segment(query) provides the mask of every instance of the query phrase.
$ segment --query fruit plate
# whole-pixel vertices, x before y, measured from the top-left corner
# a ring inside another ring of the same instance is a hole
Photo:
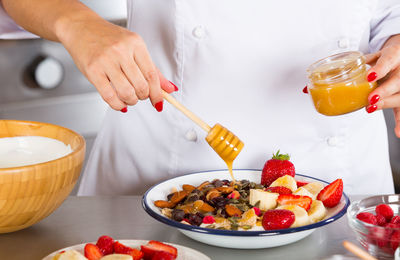
[[[202,253],[193,249],[179,245],[168,243],[168,244],[173,246],[177,248],[178,252],[178,255],[177,260],[211,260],[211,259]],[[42,260],[52,260],[52,259],[59,251],[75,250],[83,254],[84,254],[84,248],[87,243],[82,243],[84,244],[80,244],[61,249],[54,252],[43,258]],[[140,249],[141,244],[142,245],[146,245],[148,242],[148,240],[117,240],[121,243],[127,246],[134,248]],[[89,243],[93,243],[95,244],[97,242],[87,242]]]
[[[206,171],[193,173],[173,178],[155,185],[146,191],[142,199],[142,205],[145,211],[152,217],[161,222],[177,229],[184,234],[189,237],[200,242],[215,246],[242,249],[246,249],[269,248],[289,244],[297,241],[311,234],[317,228],[328,224],[338,219],[344,215],[350,202],[348,197],[344,192],[339,204],[332,208],[328,209],[328,213],[324,220],[311,224],[299,227],[269,231],[242,231],[222,230],[199,227],[181,223],[170,219],[161,214],[161,210],[154,205],[155,200],[165,200],[167,196],[173,188],[181,189],[182,184],[200,185],[203,181],[211,181],[215,179],[231,179],[228,170],[216,170],[214,171]],[[261,177],[261,170],[235,169],[233,174],[237,180],[247,180],[260,183]],[[294,177],[299,181],[310,182],[318,181],[322,183],[326,186],[328,182],[315,178],[299,174]]]

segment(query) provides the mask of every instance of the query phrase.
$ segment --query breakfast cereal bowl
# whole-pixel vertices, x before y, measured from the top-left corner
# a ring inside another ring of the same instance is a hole
[[[82,136],[70,130],[63,127],[46,123],[25,121],[9,120],[0,120],[0,138],[9,137],[30,137],[37,136],[40,138],[44,137],[54,139],[62,142],[66,146],[70,146],[71,152],[65,156],[45,162],[22,166],[0,168],[0,233],[8,233],[26,228],[38,222],[49,215],[60,206],[72,190],[79,177],[85,154],[85,141]]]
[[[297,241],[311,234],[317,228],[328,224],[338,219],[344,215],[349,204],[349,199],[344,193],[338,205],[329,209],[325,218],[318,222],[308,225],[291,228],[275,230],[259,230],[255,231],[247,230],[222,230],[190,225],[173,220],[163,215],[160,209],[153,204],[158,200],[164,200],[171,192],[175,188],[180,189],[183,184],[199,185],[205,181],[211,181],[215,179],[230,179],[229,171],[225,170],[198,172],[177,177],[167,180],[156,185],[147,190],[142,199],[142,206],[148,214],[157,220],[174,228],[176,228],[185,235],[195,240],[211,245],[230,248],[245,249],[268,248],[289,244]],[[233,174],[237,180],[247,180],[251,182],[259,183],[261,179],[261,170],[236,169]],[[313,182],[318,181],[327,186],[328,182],[296,173],[296,181]]]
[[[350,226],[355,233],[360,244],[372,255],[380,259],[393,259],[395,252],[399,245],[400,239],[400,225],[389,225],[381,226],[367,223],[357,218],[357,215],[362,212],[376,215],[375,209],[376,205],[385,204],[391,207],[395,217],[400,215],[400,195],[396,194],[392,195],[381,195],[369,197],[364,199],[352,202],[347,211],[348,222]]]

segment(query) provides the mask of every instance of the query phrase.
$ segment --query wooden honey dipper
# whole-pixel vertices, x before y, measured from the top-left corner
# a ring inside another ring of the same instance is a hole
[[[233,181],[235,181],[232,170],[233,162],[242,149],[244,144],[240,139],[227,129],[221,125],[217,123],[212,128],[206,123],[189,110],[168,93],[163,90],[163,95],[164,99],[168,101],[172,105],[179,110],[209,134],[205,137],[207,142],[224,161],[227,165]]]

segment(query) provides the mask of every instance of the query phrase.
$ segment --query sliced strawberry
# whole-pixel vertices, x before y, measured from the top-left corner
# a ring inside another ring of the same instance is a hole
[[[307,196],[298,195],[288,194],[283,194],[278,196],[277,202],[281,205],[295,205],[299,206],[303,208],[307,211],[309,210],[312,203],[312,198]]]
[[[342,179],[338,179],[328,185],[321,190],[317,197],[317,199],[322,201],[325,206],[329,208],[336,206],[340,201],[342,196],[343,190],[343,183]]]
[[[367,212],[360,212],[362,213],[358,213],[356,217],[358,219],[361,221],[374,225],[375,225],[379,224],[377,222],[376,216],[371,213]]]
[[[141,246],[141,251],[142,251],[144,255],[143,254],[143,259],[146,260],[151,260],[154,255],[158,252],[160,251],[156,249],[155,249],[150,246],[144,245]]]
[[[272,210],[269,210],[264,213],[262,220],[262,224],[265,230],[273,230],[289,228],[294,222],[295,220],[295,216],[293,212],[288,210],[282,209],[276,209]]]
[[[141,260],[143,258],[144,254],[143,252],[137,249],[132,248],[132,249],[129,253],[130,257],[131,255],[133,259],[131,260]]]
[[[163,251],[159,251],[155,253],[151,259],[152,260],[172,260],[176,259],[173,255],[167,252]]]
[[[109,236],[104,235],[104,236],[99,237],[99,238],[96,244],[99,248],[100,250],[103,254],[104,255],[112,254],[114,251],[113,245],[114,243],[114,239]]]
[[[116,241],[113,246],[114,248],[114,253],[118,254],[122,254],[131,255],[133,259],[134,260],[139,260],[143,258],[143,252],[140,251],[140,250],[129,247],[123,244],[118,241]]]
[[[118,241],[115,241],[113,245],[114,251],[114,253],[119,254],[129,254],[129,252],[130,252],[132,248],[129,247],[123,244]]]
[[[292,194],[292,192],[289,188],[282,186],[277,186],[273,187],[269,187],[265,189],[265,191],[274,193],[285,194]]]
[[[297,185],[298,188],[304,186],[308,184],[308,182],[296,181]]]
[[[101,251],[97,246],[93,244],[89,243],[85,245],[84,250],[84,256],[90,260],[99,260],[103,257],[103,253]]]
[[[176,258],[177,256],[177,249],[174,247],[158,241],[151,240],[148,242],[148,246],[152,247],[153,249],[157,249],[159,251],[163,251],[167,252],[171,254]]]
[[[380,204],[375,207],[375,211],[377,215],[381,215],[385,218],[387,222],[390,222],[393,217],[394,213],[392,209],[389,205],[385,204]]]

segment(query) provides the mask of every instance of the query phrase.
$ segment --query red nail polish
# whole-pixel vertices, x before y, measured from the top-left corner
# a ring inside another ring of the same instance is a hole
[[[156,111],[157,110],[159,112],[161,112],[163,109],[163,101],[161,101],[155,104]]]
[[[380,96],[379,95],[375,95],[373,96],[372,96],[369,102],[372,106],[373,105],[375,104],[380,100]]]
[[[375,105],[371,105],[367,107],[366,106],[366,111],[369,113],[371,113],[377,110],[377,106]]]
[[[367,78],[368,82],[370,82],[374,81],[377,77],[377,73],[375,72],[370,72],[372,73],[368,74]]]
[[[175,84],[170,81],[169,82],[174,86],[174,90],[177,91],[179,90]]]
[[[308,89],[306,85],[303,89],[303,93],[308,94]]]
[[[122,113],[126,113],[128,110],[126,106],[125,108],[124,108],[120,110]]]

